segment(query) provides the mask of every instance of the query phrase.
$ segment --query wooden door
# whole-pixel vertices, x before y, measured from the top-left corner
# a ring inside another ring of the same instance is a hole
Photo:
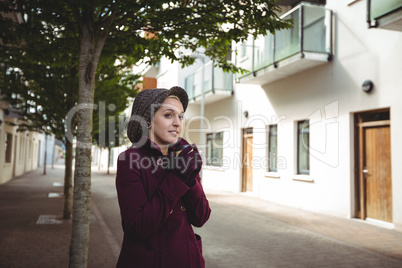
[[[244,192],[253,190],[253,186],[252,173],[253,172],[252,168],[253,146],[252,148],[253,142],[253,135],[252,128],[248,128],[243,130],[243,145],[242,166],[242,191]]]
[[[367,127],[363,128],[363,135],[364,139],[363,143],[364,149],[364,168],[362,171],[366,186],[365,188],[366,202],[366,218],[375,219],[388,222],[392,222],[392,192],[391,169],[391,164],[390,153],[391,149],[390,142],[390,126],[378,126],[376,127]]]
[[[364,219],[372,219],[392,223],[393,219],[392,210],[392,183],[391,160],[390,126],[389,109],[383,110],[356,114],[356,172],[356,213],[359,218]]]

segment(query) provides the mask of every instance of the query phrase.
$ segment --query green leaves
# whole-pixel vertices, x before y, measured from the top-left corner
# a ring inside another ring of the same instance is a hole
[[[5,1],[0,2],[0,37],[2,41],[0,48],[0,62],[19,71],[10,72],[1,83],[2,92],[18,94],[19,98],[9,100],[26,106],[23,116],[32,121],[40,120],[62,136],[64,132],[64,114],[77,103],[78,87],[78,60],[83,22],[91,26],[93,33],[92,46],[95,50],[98,41],[106,34],[106,41],[103,47],[96,76],[95,101],[101,100],[116,104],[119,112],[124,110],[128,97],[134,95],[133,84],[138,77],[126,71],[128,67],[142,60],[154,65],[163,57],[180,62],[184,67],[193,63],[195,59],[177,52],[181,49],[192,53],[203,47],[206,55],[226,71],[239,72],[243,71],[226,60],[233,42],[242,42],[251,35],[255,36],[291,27],[291,21],[280,21],[278,15],[279,7],[275,1],[251,0],[233,1],[229,0],[165,1],[158,0],[144,1],[71,0],[67,1],[39,0],[34,1],[20,0],[11,6]],[[28,103],[41,108],[40,112],[30,114],[26,112]],[[114,65],[118,59],[121,65]]]

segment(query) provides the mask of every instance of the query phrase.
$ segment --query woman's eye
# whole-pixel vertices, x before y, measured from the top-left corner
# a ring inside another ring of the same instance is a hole
[[[172,116],[172,114],[168,113],[170,114],[165,114],[166,119],[167,118],[171,118]]]
[[[182,120],[184,119],[184,116],[180,115],[179,114],[179,119]]]

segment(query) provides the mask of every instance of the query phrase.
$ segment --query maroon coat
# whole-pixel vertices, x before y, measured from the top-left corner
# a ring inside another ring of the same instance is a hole
[[[117,265],[118,268],[127,267],[138,267],[151,268],[155,267],[178,268],[187,268],[191,267],[200,268],[206,267],[202,252],[201,238],[193,232],[191,224],[199,228],[208,220],[211,211],[198,176],[195,186],[190,188],[171,172],[160,167],[157,160],[163,156],[158,146],[149,140],[140,148],[131,148],[120,154],[117,167],[116,184],[124,234],[123,244]],[[179,144],[188,144],[183,138]]]

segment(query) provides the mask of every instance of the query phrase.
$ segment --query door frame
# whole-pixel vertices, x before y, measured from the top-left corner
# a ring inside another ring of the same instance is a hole
[[[363,143],[364,139],[363,134],[363,129],[369,127],[374,127],[387,126],[391,127],[390,117],[385,120],[371,121],[363,122],[363,116],[368,114],[372,114],[384,112],[390,112],[389,108],[380,109],[367,111],[354,113],[354,156],[355,162],[354,175],[355,197],[355,217],[360,219],[365,220],[367,215],[366,206],[366,183],[363,172],[364,166],[364,149]],[[392,180],[392,169],[391,171],[391,182]]]
[[[240,160],[241,166],[241,192],[245,192],[250,191],[247,186],[247,181],[248,183],[246,171],[247,169],[244,167],[245,161],[244,159],[246,151],[246,146],[245,141],[246,141],[245,137],[249,137],[249,136],[253,137],[253,129],[252,127],[248,127],[246,128],[242,128],[241,131],[242,146],[241,155],[241,162]],[[251,130],[251,133],[247,133],[247,132]],[[250,164],[251,168],[252,168],[251,162]],[[252,145],[251,148],[253,148]]]

